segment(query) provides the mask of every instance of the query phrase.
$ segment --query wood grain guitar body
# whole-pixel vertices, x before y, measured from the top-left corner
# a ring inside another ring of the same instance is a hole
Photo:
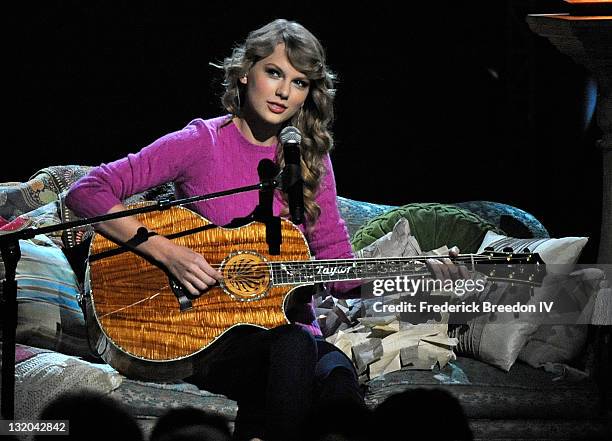
[[[266,240],[266,228],[263,223],[253,222],[239,228],[225,228],[214,225],[203,217],[186,208],[174,207],[163,211],[136,215],[147,228],[203,255],[210,264],[219,268],[224,278],[223,282],[197,297],[190,298],[193,307],[182,311],[167,274],[160,266],[98,234],[92,239],[86,282],[86,312],[90,341],[100,356],[119,371],[129,377],[153,380],[175,380],[191,375],[196,357],[201,362],[210,352],[211,346],[220,345],[225,334],[235,326],[248,325],[267,329],[288,323],[285,311],[285,302],[295,285],[275,284],[268,262],[310,260],[310,252],[302,232],[289,221],[281,219],[282,242],[279,255],[269,255]]]

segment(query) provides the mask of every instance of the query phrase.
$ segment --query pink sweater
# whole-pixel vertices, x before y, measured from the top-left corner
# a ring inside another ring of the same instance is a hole
[[[83,217],[90,217],[107,213],[109,209],[127,197],[167,182],[174,181],[177,199],[258,183],[257,165],[262,158],[274,159],[275,147],[254,145],[246,140],[233,123],[223,126],[229,116],[224,116],[207,120],[195,119],[183,129],[163,136],[137,153],[107,164],[101,164],[71,187],[65,202],[74,212]],[[318,259],[353,258],[347,229],[337,209],[335,180],[330,158],[326,154],[324,161],[327,172],[322,181],[316,200],[321,209],[321,215],[311,233],[302,226],[312,253]],[[193,204],[188,207],[220,226],[226,224],[235,218],[249,215],[258,203],[258,191],[252,191]],[[338,296],[359,284],[359,281],[328,284],[332,295]],[[313,322],[304,325],[315,335],[322,335],[310,302],[308,317]],[[283,202],[277,193],[273,205],[274,215],[279,215]]]

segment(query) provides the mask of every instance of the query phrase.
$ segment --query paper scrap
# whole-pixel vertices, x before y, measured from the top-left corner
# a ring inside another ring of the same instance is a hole
[[[400,351],[395,351],[385,355],[379,360],[371,364],[370,365],[370,378],[372,379],[384,374],[399,370],[401,369]]]

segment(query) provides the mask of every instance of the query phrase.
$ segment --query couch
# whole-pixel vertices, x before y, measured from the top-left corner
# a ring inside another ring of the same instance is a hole
[[[412,369],[405,367],[364,381],[367,405],[373,408],[392,394],[413,388],[443,388],[458,398],[469,420],[475,439],[605,439],[610,429],[609,360],[609,329],[590,325],[583,328],[585,337],[574,357],[566,363],[552,363],[536,368],[518,358],[503,370],[460,345],[454,349],[458,355],[442,366],[436,365],[429,369]],[[61,306],[51,314],[48,309],[49,298],[37,298],[49,294],[45,287],[20,285],[17,360],[16,413],[18,417],[35,418],[42,405],[61,391],[84,386],[103,391],[125,404],[147,432],[152,426],[156,418],[171,406],[191,405],[215,411],[233,421],[236,414],[236,403],[222,396],[203,391],[185,382],[167,383],[144,382],[126,378],[88,353],[83,315],[77,302],[86,250],[78,246],[89,233],[82,229],[40,238],[38,243],[22,245],[35,250],[39,244],[60,249],[67,264],[53,265],[54,276],[63,277]],[[518,238],[549,238],[549,232],[534,216],[518,208],[496,202],[476,201],[454,204],[410,204],[398,207],[367,203],[339,197],[338,206],[346,222],[355,250],[361,249],[391,231],[398,218],[403,217],[409,220],[411,228],[424,251],[446,245],[459,245],[463,252],[476,252],[488,231]],[[39,171],[26,181],[0,184],[0,229],[9,230],[74,219],[74,214],[64,206],[62,196],[69,186],[90,169],[83,166],[52,166]],[[164,198],[173,193],[170,184],[131,198],[128,202]],[[32,318],[51,321],[55,328],[32,324]],[[343,312],[351,311],[352,303],[340,303]],[[341,323],[340,329],[347,329],[351,324]],[[319,299],[319,306],[324,307],[325,299]]]

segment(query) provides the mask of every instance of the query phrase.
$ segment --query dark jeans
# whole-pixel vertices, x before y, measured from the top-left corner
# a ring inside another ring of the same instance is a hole
[[[187,380],[208,391],[225,395],[237,401],[239,407],[233,439],[241,440],[259,437],[266,441],[279,440],[289,441],[301,439],[307,421],[317,407],[324,407],[337,402],[348,402],[354,405],[365,407],[352,362],[338,348],[319,337],[313,337],[309,332],[297,325],[290,324],[267,330],[243,326],[232,329],[209,363],[199,366],[197,374]]]

